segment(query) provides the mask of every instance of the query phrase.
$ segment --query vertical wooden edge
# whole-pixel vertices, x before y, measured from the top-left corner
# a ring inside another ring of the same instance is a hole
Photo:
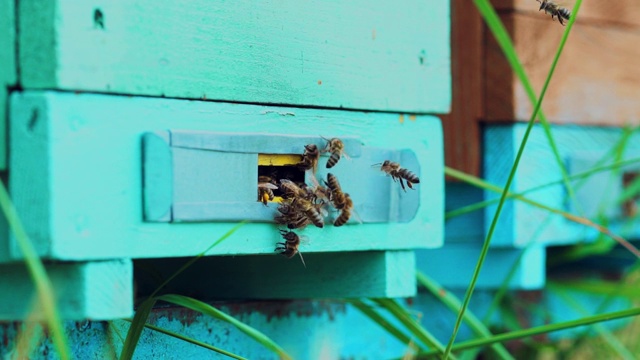
[[[96,262],[45,264],[45,268],[55,291],[57,307],[62,319],[67,320],[106,320],[132,316],[133,310],[133,297],[132,264],[131,260],[112,260]],[[0,264],[0,291],[3,295],[0,299],[0,320],[15,321],[22,320],[31,315],[34,311],[37,319],[44,319],[37,305],[35,288],[31,278],[23,263]]]
[[[487,121],[510,122],[514,121],[515,108],[514,87],[515,75],[494,36],[485,25],[484,35],[483,54],[484,62],[483,66],[485,103],[482,120]],[[514,20],[513,16],[500,16],[508,33],[513,37],[514,31]]]
[[[416,296],[417,292],[416,271],[416,259],[415,252],[411,250],[409,251],[384,251],[386,263],[385,269],[387,284],[387,297],[391,298],[408,297]]]
[[[480,121],[484,116],[483,101],[484,101],[482,72],[484,59],[483,54],[483,21],[476,8],[467,1],[461,0],[452,0],[452,21],[451,44],[452,66],[452,108],[450,114],[439,116],[442,120],[445,140],[445,161],[446,165],[473,175],[480,175],[481,152]]]
[[[170,133],[166,131],[144,133],[141,140],[142,144],[142,161],[143,197],[144,218],[146,221],[159,222],[168,222],[172,221],[173,190],[173,159],[172,155]]]
[[[51,231],[52,222],[51,205],[51,160],[49,150],[50,129],[49,106],[48,98],[39,94],[12,93],[9,100],[10,111],[9,122],[9,142],[11,151],[9,155],[9,165],[11,172],[9,179],[9,192],[14,205],[31,241],[39,255],[45,257],[50,257],[52,252]],[[16,242],[15,237],[12,233],[9,237],[10,246],[9,250],[11,259],[22,259],[23,256]]]
[[[7,167],[7,152],[8,146],[6,130],[7,129],[8,103],[8,97],[9,87],[15,85],[17,78],[16,55],[16,45],[15,0],[0,0],[0,170],[5,170]]]

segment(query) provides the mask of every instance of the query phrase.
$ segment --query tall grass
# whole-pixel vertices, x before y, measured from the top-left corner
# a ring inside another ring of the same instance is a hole
[[[512,183],[525,147],[552,77],[561,54],[577,16],[582,0],[577,0],[572,13],[573,15],[566,28],[561,40],[547,77],[528,123],[527,127],[503,191],[494,216],[488,231],[487,236],[483,244],[479,258],[470,283],[466,293],[452,333],[442,358],[447,359],[450,354],[466,310],[468,306],[477,282],[480,272],[489,249],[489,246],[508,193]],[[517,54],[505,28],[488,0],[474,0],[474,3],[480,12],[488,26],[502,47],[508,59],[514,57],[517,59]]]

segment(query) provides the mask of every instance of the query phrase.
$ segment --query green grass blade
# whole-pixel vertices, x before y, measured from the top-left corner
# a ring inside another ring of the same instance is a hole
[[[404,325],[415,338],[430,348],[435,349],[441,353],[444,351],[444,346],[430,333],[414,319],[412,318],[410,314],[393,299],[380,298],[378,299],[370,299],[374,302],[385,309]]]
[[[136,311],[127,334],[120,357],[120,360],[128,360],[132,359],[134,353],[138,342],[146,323],[148,317],[153,307],[156,302],[156,298],[148,298],[142,302]]]
[[[192,265],[201,258],[214,247],[222,242],[232,235],[236,231],[241,227],[245,225],[249,221],[245,220],[236,225],[202,252],[194,257],[188,261],[179,269],[170,276],[159,285],[149,297],[154,297],[165,286],[185,270]]]
[[[450,353],[461,324],[464,313],[468,307],[472,295],[481,269],[488,252],[490,242],[492,238],[508,192],[512,183],[525,147],[538,114],[549,84],[555,70],[556,66],[576,17],[582,0],[577,0],[571,19],[568,24],[553,61],[549,72],[528,124],[508,178],[503,191],[485,241],[482,248],[481,253],[458,316],[454,325],[454,329],[448,343],[443,358],[447,359]],[[505,29],[493,8],[487,0],[474,0],[475,4],[496,38],[503,37],[497,41],[509,40],[508,34]],[[510,45],[510,52],[517,60],[517,56],[513,50],[513,47],[509,41],[507,45]]]
[[[64,332],[62,322],[55,303],[55,298],[51,282],[46,272],[45,268],[27,234],[5,187],[0,180],[0,206],[7,220],[9,227],[14,234],[18,246],[25,259],[28,271],[37,291],[39,302],[45,316],[54,347],[58,353],[59,357],[64,360],[70,359],[70,354],[66,336]]]
[[[490,338],[477,339],[461,342],[451,347],[454,351],[470,349],[489,345],[494,343],[511,341],[562,330],[589,325],[606,321],[621,319],[640,315],[640,307],[631,309],[603,314],[582,318],[582,319],[535,327],[527,329],[496,335]],[[433,358],[441,354],[435,350],[429,351],[420,353],[416,355],[415,359],[424,359]]]
[[[416,273],[418,284],[423,286],[453,312],[458,312],[461,306],[461,302],[450,292],[445,290],[436,282],[425,274],[417,270]],[[479,319],[471,312],[467,311],[464,315],[464,320],[475,334],[481,337],[491,337],[493,335]],[[492,344],[491,348],[499,359],[512,359],[513,358],[506,349],[500,344]]]
[[[377,312],[371,308],[371,306],[365,303],[362,300],[352,299],[345,300],[352,305],[377,324],[381,327],[388,333],[398,339],[401,343],[409,345],[412,341],[409,336],[404,333],[394,325]]]
[[[266,348],[275,353],[283,359],[292,359],[278,344],[261,332],[254,328],[242,322],[204,302],[185,296],[173,294],[168,294],[157,297],[157,299],[190,309],[226,322],[232,325],[259,343]]]
[[[146,323],[144,327],[184,341],[227,356],[236,359],[243,360],[247,359],[238,355],[222,349],[216,347],[200,341],[196,339],[179,334],[175,332]],[[126,319],[124,321],[132,321]]]
[[[594,330],[602,337],[607,345],[621,358],[627,360],[633,360],[637,358],[630,353],[630,352],[611,332],[600,323],[597,323],[593,325]],[[548,290],[553,292],[573,309],[584,315],[589,315],[586,309],[563,289],[549,285]]]
[[[640,163],[640,158],[634,158],[616,162],[610,164],[597,166],[585,171],[571,175],[568,179],[572,180],[577,180],[585,178],[597,173],[614,169],[618,169],[626,166]],[[445,214],[445,219],[447,219],[462,215],[485,208],[486,207],[495,204],[499,202],[499,198],[479,202],[450,211]],[[564,179],[560,179],[530,188],[518,193],[509,193],[506,197],[510,199],[518,196],[522,196],[532,192],[540,190],[547,187],[557,185],[562,183]]]

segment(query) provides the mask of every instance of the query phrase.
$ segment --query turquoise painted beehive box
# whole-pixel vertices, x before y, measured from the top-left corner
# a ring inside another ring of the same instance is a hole
[[[0,15],[9,30],[0,34],[1,44],[10,44],[0,55],[10,66],[1,74],[3,83],[2,106],[8,108],[7,168],[11,198],[39,255],[45,259],[58,293],[62,314],[69,319],[107,319],[132,315],[133,260],[164,259],[174,264],[199,254],[243,220],[249,221],[208,252],[196,280],[201,289],[216,288],[215,298],[405,297],[415,295],[415,249],[442,246],[444,195],[442,130],[436,114],[449,112],[451,96],[448,1],[410,1],[398,3],[288,1],[257,3],[249,0],[230,3],[199,0],[186,3],[163,1],[108,2],[28,1],[1,1],[9,11]],[[296,171],[295,163],[309,143],[324,149],[330,138],[343,139],[345,156],[331,169],[324,168],[331,152],[322,153],[316,177],[322,182],[330,171],[353,200],[353,214],[346,226],[331,225],[340,212],[328,211],[326,225],[298,231],[310,241],[300,246],[306,266],[297,257],[290,259],[274,254],[275,242],[284,241],[274,220],[279,203],[258,201],[258,175],[290,168],[293,177],[312,185],[311,172]],[[10,231],[0,241],[0,289],[16,294],[3,301],[10,303],[0,315],[2,319],[21,319],[29,308],[17,299],[30,293],[28,277],[21,264],[22,256]],[[373,165],[387,160],[397,161],[420,176],[420,183],[407,191]]]

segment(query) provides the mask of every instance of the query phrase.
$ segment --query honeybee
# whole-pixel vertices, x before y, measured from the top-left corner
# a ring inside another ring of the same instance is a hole
[[[298,253],[304,266],[307,267],[302,256],[298,249],[301,242],[300,237],[296,233],[292,231],[280,230],[281,235],[285,241],[276,243],[276,247],[274,251],[279,251],[280,254],[290,259]]]
[[[399,181],[403,190],[406,192],[405,185],[404,187],[403,179],[406,181],[407,185],[410,189],[413,189],[413,184],[418,184],[420,181],[418,176],[414,173],[404,168],[400,167],[401,164],[387,160],[386,160],[381,164],[380,170],[391,176],[394,181],[400,180]]]
[[[324,223],[324,219],[322,213],[317,206],[317,205],[306,199],[296,198],[293,202],[296,203],[296,207],[316,226],[323,229]]]
[[[344,203],[342,205],[340,215],[336,219],[334,223],[334,226],[338,227],[343,225],[350,219],[353,208],[353,203],[348,193],[344,193],[343,195],[344,199]]]
[[[307,191],[302,188],[292,181],[288,179],[280,179],[280,185],[281,189],[286,196],[292,199],[300,197],[305,198],[307,197]]]
[[[344,151],[344,144],[341,140],[337,138],[328,139],[322,138],[328,141],[325,150],[322,152],[330,152],[331,154],[330,158],[328,159],[326,164],[326,168],[331,168],[336,165],[342,156],[348,157]]]
[[[268,201],[273,200],[274,196],[273,190],[278,189],[277,185],[273,184],[276,182],[267,176],[259,176],[258,181],[258,201],[261,201],[266,207]]]
[[[345,205],[346,199],[345,195],[342,191],[340,184],[336,176],[331,173],[327,173],[327,180],[325,183],[330,190],[330,198],[331,202],[336,209],[342,209]]]
[[[546,14],[550,14],[552,17],[552,21],[557,16],[560,24],[564,26],[564,20],[570,20],[571,14],[570,10],[560,6],[552,1],[544,0],[536,0],[541,3],[539,10],[544,10]]]
[[[296,165],[301,169],[306,171],[311,169],[315,173],[316,171],[320,153],[316,145],[314,144],[305,145],[305,150],[302,156],[302,160]]]

